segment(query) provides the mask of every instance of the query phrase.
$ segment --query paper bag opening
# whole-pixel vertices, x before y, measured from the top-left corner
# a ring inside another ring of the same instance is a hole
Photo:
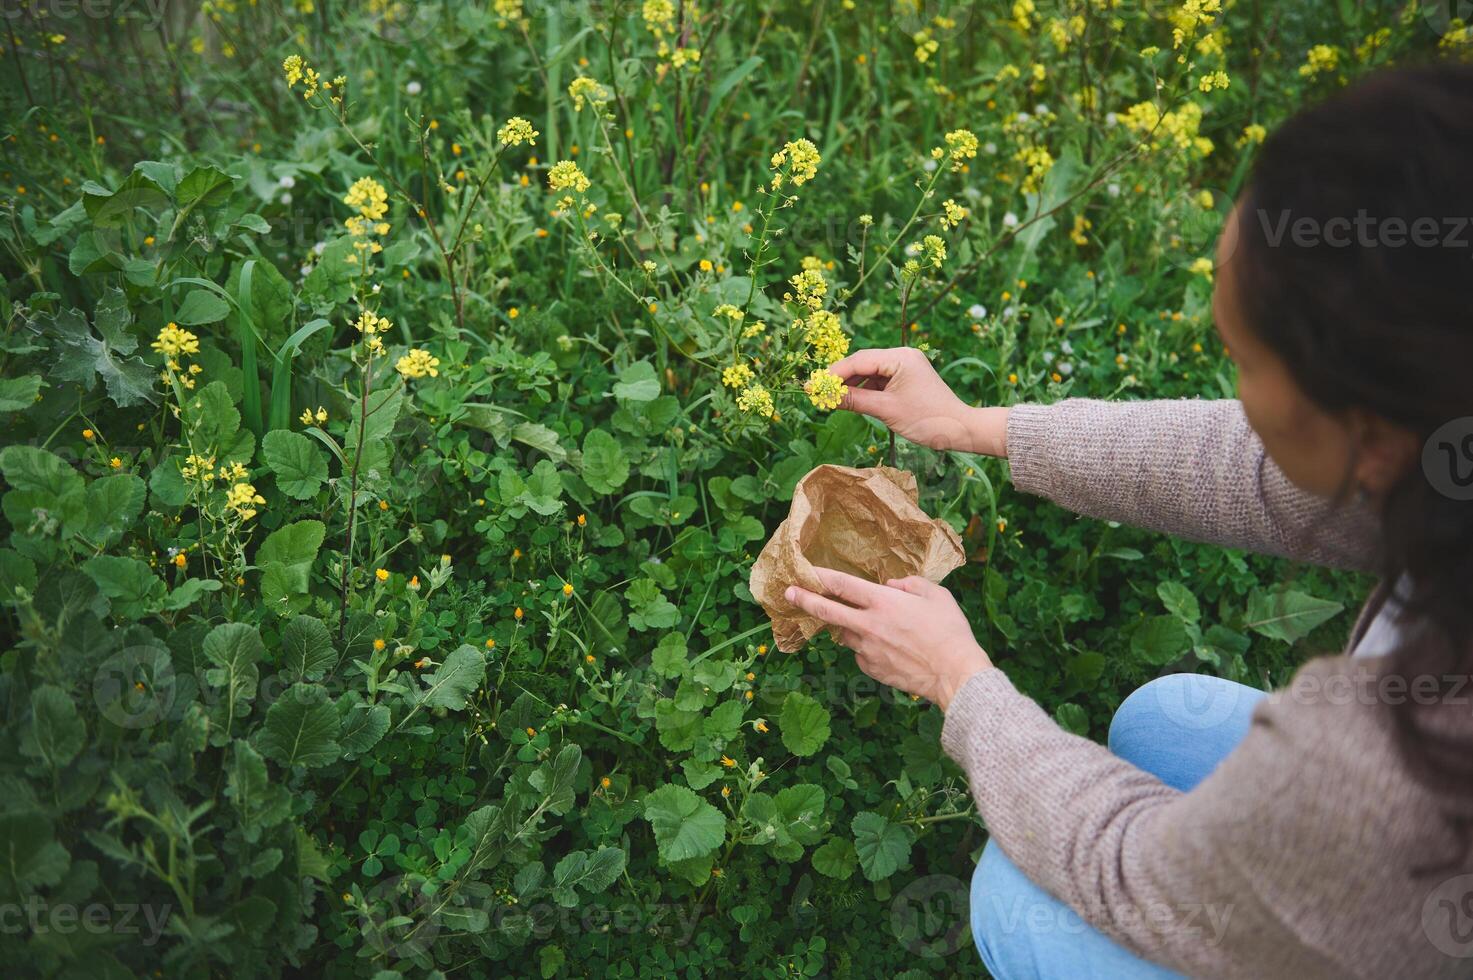
[[[822,465],[806,474],[795,487],[789,514],[765,546],[751,569],[749,588],[772,620],[775,643],[783,652],[795,652],[825,625],[784,600],[783,593],[791,584],[822,593],[814,566],[832,568],[876,582],[918,574],[937,583],[966,560],[959,536],[943,521],[932,519],[919,507],[917,481],[911,472],[881,466],[862,468]]]

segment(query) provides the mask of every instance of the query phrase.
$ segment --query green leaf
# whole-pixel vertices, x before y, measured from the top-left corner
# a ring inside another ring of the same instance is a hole
[[[257,746],[263,755],[285,766],[311,768],[321,767],[336,761],[342,755],[342,747],[336,740],[341,728],[340,718],[325,689],[315,684],[297,684],[290,688],[268,710],[264,727],[257,737]]]
[[[259,679],[259,664],[264,657],[265,649],[258,630],[252,625],[240,623],[226,623],[215,627],[204,639],[202,649],[205,661],[213,666],[205,672],[205,681],[217,692],[212,713],[213,722],[224,737],[228,738],[235,720],[250,714],[250,701],[254,700]]]
[[[28,375],[20,377],[0,379],[0,412],[22,411],[32,406],[37,400],[42,384],[41,376]]]
[[[832,837],[814,850],[811,859],[814,870],[828,877],[845,880],[851,877],[857,865],[858,860],[854,844],[846,838]]]
[[[652,652],[651,659],[651,668],[659,675],[669,678],[675,678],[683,675],[687,662],[687,647],[685,637],[679,633],[669,633],[664,636]]]
[[[195,326],[211,324],[224,320],[229,314],[231,310],[229,303],[213,291],[205,288],[196,288],[187,294],[183,302],[175,313],[173,319],[182,326]]]
[[[1200,607],[1197,599],[1187,588],[1178,582],[1167,581],[1159,584],[1157,590],[1158,594],[1168,611],[1186,623],[1195,624],[1200,620]]]
[[[266,433],[260,447],[262,459],[275,475],[278,488],[287,495],[299,500],[306,500],[315,495],[328,476],[327,460],[314,441],[301,433],[280,429]]]
[[[1138,625],[1131,638],[1130,648],[1133,655],[1146,664],[1159,667],[1173,663],[1191,647],[1191,638],[1183,622],[1175,615],[1150,617]]]
[[[97,585],[100,591],[112,600],[115,614],[126,617],[136,618],[165,595],[166,585],[142,560],[109,555],[100,555],[83,562],[82,569]]]
[[[556,466],[551,460],[539,460],[525,484],[526,488],[519,500],[541,516],[550,516],[559,512],[563,506],[561,501],[562,485]]]
[[[1314,597],[1299,591],[1268,592],[1259,590],[1249,596],[1245,625],[1250,629],[1269,638],[1292,644],[1306,636],[1317,627],[1340,613],[1344,607],[1339,603]]]
[[[23,730],[20,746],[22,754],[45,763],[51,770],[59,770],[73,760],[82,749],[86,736],[85,725],[70,697],[62,688],[43,684],[31,693],[31,724]]]
[[[485,679],[485,656],[480,648],[465,643],[453,651],[439,668],[424,677],[425,689],[421,692],[419,700],[421,704],[455,710],[463,710],[470,698]]]
[[[585,481],[596,493],[606,495],[614,493],[628,480],[630,470],[629,462],[622,447],[614,437],[603,429],[591,429],[586,436],[583,445],[582,474]]]
[[[132,474],[113,474],[96,479],[87,486],[86,501],[88,516],[87,536],[96,544],[101,545],[112,543],[119,539],[141,513],[145,502],[147,490],[141,478]]]
[[[12,900],[35,894],[38,890],[59,884],[67,874],[72,862],[68,851],[54,839],[54,830],[49,820],[36,812],[18,811],[0,815],[0,854],[4,854],[4,873],[0,877],[0,896]]]
[[[335,666],[339,656],[327,627],[321,620],[311,616],[299,615],[288,622],[282,632],[282,664],[286,672],[296,680],[318,680]]]
[[[726,821],[722,813],[688,788],[669,783],[649,793],[644,798],[644,817],[651,825],[661,860],[666,863],[704,856],[718,848],[725,839]]]
[[[545,453],[555,462],[564,461],[567,457],[567,450],[562,447],[555,431],[540,423],[524,421],[512,426],[508,437]]]
[[[581,889],[588,894],[595,894],[606,890],[619,876],[625,868],[627,856],[621,848],[605,846],[594,852],[574,851],[563,857],[555,867],[553,875],[553,899],[564,908],[575,908],[580,900],[576,889]]]
[[[828,739],[830,732],[830,713],[814,699],[800,692],[794,691],[788,694],[781,708],[778,720],[783,745],[796,755],[807,756],[814,754]]]
[[[196,207],[214,207],[227,200],[233,188],[233,180],[231,176],[212,166],[199,166],[190,171],[178,184],[175,196],[178,205],[183,212]]]
[[[1072,702],[1068,702],[1058,706],[1054,713],[1054,720],[1065,730],[1075,735],[1087,736],[1089,727],[1087,714],[1081,706]]]
[[[654,366],[646,361],[639,361],[630,365],[620,372],[619,381],[614,384],[612,391],[615,398],[621,402],[649,402],[660,396],[660,386]]]
[[[389,708],[382,704],[369,705],[357,704],[346,715],[338,741],[350,756],[361,756],[379,742],[388,730],[391,718]]]
[[[703,723],[703,732],[707,737],[724,742],[734,739],[739,732],[744,710],[742,702],[735,700],[727,700],[713,708]]]
[[[271,784],[265,763],[260,754],[246,741],[238,740],[233,743],[233,751],[227,771],[226,797],[232,801],[241,824],[243,835],[247,841],[253,843],[259,840],[262,831],[284,820],[290,813],[291,798],[285,787]]]
[[[283,599],[306,594],[309,588],[311,567],[325,536],[325,526],[321,521],[305,520],[283,526],[270,534],[257,550],[255,563],[262,571],[262,594],[267,603],[274,606]]]
[[[656,582],[648,577],[634,580],[626,591],[625,596],[630,605],[629,625],[634,629],[642,631],[653,629],[668,629],[676,625],[680,619],[679,609],[664,598]]]
[[[890,822],[878,813],[865,811],[856,815],[851,824],[855,839],[854,845],[857,858],[866,878],[872,881],[885,879],[907,864],[913,839],[908,827]]]
[[[220,582],[212,579],[191,578],[186,580],[177,587],[170,591],[159,608],[166,611],[180,611],[191,605],[206,593],[219,591],[223,588]]]
[[[52,497],[61,497],[84,490],[84,479],[62,459],[49,451],[26,445],[10,445],[0,452],[0,472],[15,490],[36,491]]]

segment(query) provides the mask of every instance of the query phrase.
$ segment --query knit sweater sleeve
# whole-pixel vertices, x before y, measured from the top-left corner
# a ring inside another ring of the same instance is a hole
[[[1367,507],[1323,500],[1293,486],[1270,458],[1247,421],[1238,400],[1172,400],[1120,402],[1074,399],[1048,406],[1020,405],[1010,409],[1007,425],[1008,458],[1015,487],[1042,496],[1078,513],[1216,544],[1325,565],[1366,570],[1375,568],[1377,541],[1376,521]]]
[[[1087,922],[1143,957],[1194,977],[1294,976],[1304,978],[1363,974],[1345,961],[1333,938],[1347,908],[1346,875],[1364,861],[1394,830],[1376,821],[1388,808],[1358,797],[1361,775],[1375,786],[1375,768],[1392,769],[1369,741],[1347,736],[1368,727],[1360,721],[1271,698],[1256,709],[1250,733],[1218,768],[1191,792],[1181,793],[1091,741],[1063,731],[997,667],[971,676],[948,706],[941,737],[944,750],[964,768],[981,816],[994,840],[1027,877],[1072,907]]]

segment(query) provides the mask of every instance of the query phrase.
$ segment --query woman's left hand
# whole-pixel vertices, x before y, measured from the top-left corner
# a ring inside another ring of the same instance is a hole
[[[815,568],[827,596],[790,585],[784,597],[805,612],[827,623],[836,641],[855,651],[857,664],[865,674],[885,684],[932,701],[945,711],[954,693],[976,672],[993,667],[990,660],[976,641],[963,612],[948,590],[919,576],[889,580],[883,586],[840,571]]]

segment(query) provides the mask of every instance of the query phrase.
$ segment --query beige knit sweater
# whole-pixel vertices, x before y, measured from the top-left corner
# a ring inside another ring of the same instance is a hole
[[[1144,957],[1195,977],[1473,977],[1473,865],[1467,845],[1439,815],[1447,801],[1410,778],[1393,744],[1382,686],[1387,659],[1332,657],[1313,661],[1256,710],[1249,735],[1212,775],[1188,794],[1173,790],[1090,740],[1067,734],[996,667],[973,675],[950,702],[942,733],[943,748],[965,769],[981,814],[997,843],[1024,872],[1095,926]],[[1237,548],[1346,567],[1369,568],[1378,539],[1368,514],[1336,509],[1292,487],[1265,454],[1236,401],[1099,402],[1073,399],[1050,407],[1018,406],[1010,412],[1007,436],[1013,483],[1078,512]],[[1452,867],[1427,876],[1410,869],[1451,856]],[[1454,724],[1473,725],[1467,704],[1454,710]]]

